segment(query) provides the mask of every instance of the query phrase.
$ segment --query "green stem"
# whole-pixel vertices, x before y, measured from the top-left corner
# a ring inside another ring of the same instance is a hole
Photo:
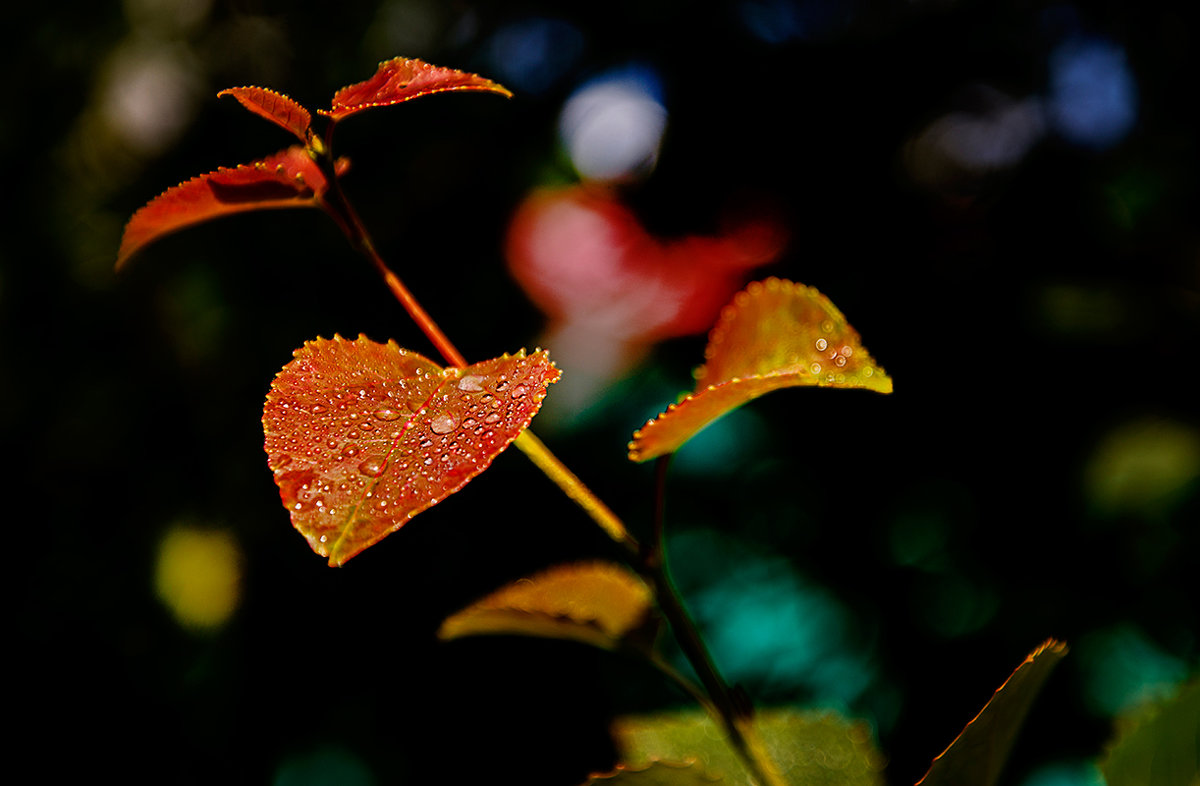
[[[717,722],[721,724],[732,745],[756,780],[767,786],[785,786],[784,781],[758,741],[747,736],[754,733],[748,713],[742,708],[717,668],[708,649],[683,601],[670,573],[666,556],[665,529],[665,485],[671,454],[658,458],[656,463],[655,508],[653,523],[653,537],[643,554],[640,566],[641,573],[652,585],[660,609],[667,620],[682,650],[701,682],[711,701],[702,703]]]

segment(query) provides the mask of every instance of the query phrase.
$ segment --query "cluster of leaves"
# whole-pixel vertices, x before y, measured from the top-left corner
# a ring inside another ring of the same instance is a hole
[[[315,551],[337,567],[402,527],[408,520],[460,490],[515,442],[591,512],[603,509],[527,430],[559,372],[544,351],[516,353],[468,365],[382,262],[338,184],[349,163],[332,155],[332,131],[338,122],[367,108],[393,105],[433,93],[463,90],[510,95],[502,86],[475,75],[399,58],[381,64],[374,77],[336,92],[322,134],[314,133],[312,113],[286,96],[255,86],[222,91],[297,138],[302,143],[250,164],[203,174],[164,192],[131,217],[119,250],[118,267],[149,242],[183,227],[237,212],[288,207],[320,207],[336,221],[356,248],[365,253],[447,360],[447,367],[391,342],[317,338],[302,345],[275,379],[265,402],[263,422],[268,463],[293,524]],[[883,762],[864,725],[786,710],[754,712],[730,700],[714,668],[708,676],[699,664],[704,692],[672,672],[658,645],[667,625],[683,643],[690,623],[666,572],[661,544],[642,549],[610,515],[593,517],[630,552],[628,564],[602,561],[556,566],[496,591],[445,620],[440,638],[502,633],[565,639],[646,658],[691,691],[707,711],[618,720],[613,732],[623,759],[615,771],[594,776],[590,783],[675,784],[714,782],[879,784]],[[771,278],[751,284],[726,307],[711,334],[696,389],[633,434],[628,457],[636,462],[668,457],[713,420],[767,392],[798,386],[857,388],[890,394],[893,382],[871,357],[841,312],[815,288]],[[993,784],[1031,701],[1066,647],[1050,640],[1033,652],[931,768],[923,784]]]

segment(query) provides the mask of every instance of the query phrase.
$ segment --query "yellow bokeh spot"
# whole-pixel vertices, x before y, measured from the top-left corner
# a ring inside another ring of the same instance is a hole
[[[1124,424],[1110,432],[1091,457],[1086,470],[1085,485],[1088,498],[1099,510],[1109,514],[1131,513],[1154,516],[1168,511],[1186,495],[1189,487],[1200,478],[1200,435],[1191,427],[1172,421],[1149,418]]]
[[[216,629],[226,622],[238,605],[241,581],[241,553],[233,536],[226,531],[202,528],[189,525],[176,525],[167,531],[159,545],[155,575],[155,592],[182,626],[194,630],[204,631]]]

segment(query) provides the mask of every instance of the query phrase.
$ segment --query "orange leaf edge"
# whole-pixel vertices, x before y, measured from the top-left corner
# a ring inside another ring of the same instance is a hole
[[[1026,666],[1034,662],[1036,658],[1046,651],[1050,652],[1061,657],[1067,654],[1069,648],[1066,643],[1052,638],[1048,638],[1027,656],[994,692],[992,696],[979,711],[964,727],[948,746],[932,760],[930,768],[914,786],[921,786],[929,776],[937,762],[949,753],[968,730],[988,709],[992,702],[1005,688],[1014,677]]]
[[[255,86],[242,86],[224,89],[217,93],[218,98],[226,96],[232,97],[247,110],[292,133],[302,142],[307,144],[311,121],[311,114],[308,109],[285,94],[271,89]],[[289,111],[282,114],[275,111],[275,107],[269,107],[250,97],[265,94],[286,105]],[[303,122],[293,124],[292,112],[298,113]]]

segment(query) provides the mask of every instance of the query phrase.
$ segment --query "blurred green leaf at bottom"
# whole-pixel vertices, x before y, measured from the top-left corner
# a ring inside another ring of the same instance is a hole
[[[1149,706],[1123,721],[1121,729],[1101,764],[1101,769],[1109,786],[1197,786],[1200,782],[1200,680],[1194,680],[1182,688],[1173,698]]]
[[[771,709],[758,712],[755,717],[757,732],[774,762],[790,784],[797,786],[882,786],[883,757],[876,748],[869,726],[862,722],[854,722],[828,712],[804,712],[788,709]],[[613,733],[623,764],[630,769],[646,767],[655,762],[696,763],[710,780],[734,786],[754,786],[750,776],[716,723],[706,714],[698,710],[619,718],[613,725]],[[683,770],[680,780],[647,781],[682,785],[700,782],[691,770]]]

